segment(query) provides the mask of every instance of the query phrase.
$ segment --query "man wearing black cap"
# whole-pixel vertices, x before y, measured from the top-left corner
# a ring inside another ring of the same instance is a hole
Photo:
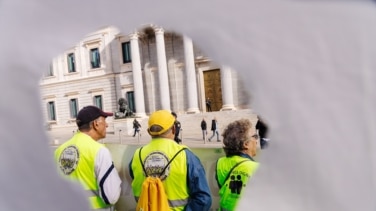
[[[75,181],[80,182],[83,187],[87,192],[92,209],[111,210],[111,206],[116,203],[120,195],[121,189],[121,181],[118,172],[114,167],[111,155],[108,149],[102,144],[97,142],[97,141],[106,137],[106,129],[108,126],[105,119],[109,116],[113,116],[113,113],[105,112],[94,106],[86,106],[80,110],[75,121],[78,127],[78,132],[69,140],[57,148],[55,152],[55,160],[63,175],[64,175]]]

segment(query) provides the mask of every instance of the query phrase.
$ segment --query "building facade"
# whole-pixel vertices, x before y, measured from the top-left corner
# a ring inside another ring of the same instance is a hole
[[[144,117],[156,110],[163,109],[174,111],[179,114],[206,112],[206,99],[210,98],[212,111],[227,110],[234,110],[248,106],[248,95],[235,71],[228,67],[221,66],[214,62],[199,49],[194,44],[190,38],[171,32],[166,32],[162,27],[149,26],[129,34],[122,34],[117,28],[109,26],[87,35],[81,41],[53,59],[49,70],[40,82],[43,111],[49,129],[60,127],[75,126],[75,119],[79,110],[86,105],[95,105],[106,111],[111,111],[115,113],[119,110],[118,99],[124,98],[128,107],[138,117]],[[109,122],[114,120],[109,118]]]

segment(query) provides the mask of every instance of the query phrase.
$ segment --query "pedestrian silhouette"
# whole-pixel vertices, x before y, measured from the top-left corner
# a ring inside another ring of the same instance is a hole
[[[211,102],[210,98],[207,98],[206,101],[206,108],[208,112],[210,111],[211,112],[212,111],[211,106]]]

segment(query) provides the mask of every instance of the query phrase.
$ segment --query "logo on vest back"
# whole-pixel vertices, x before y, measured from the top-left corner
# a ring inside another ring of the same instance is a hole
[[[250,178],[251,175],[249,173],[242,171],[241,171],[236,170],[232,172],[230,177],[229,180],[228,187],[231,191],[232,194],[241,194],[243,187],[246,187],[246,183],[244,182],[246,178]]]
[[[166,165],[168,164],[169,160],[167,156],[161,152],[157,151],[155,152],[153,152],[146,157],[144,161],[144,164],[145,170],[148,176],[160,177],[161,180],[164,180],[169,174],[170,165],[168,166],[162,175],[161,174]]]
[[[78,149],[74,146],[69,146],[63,150],[60,156],[59,161],[59,166],[62,171],[65,175],[68,175],[72,173],[77,167],[77,166],[79,159],[79,153]]]
[[[231,181],[229,182],[229,186],[228,186],[231,191],[231,193],[236,194],[241,194],[242,189],[245,184],[244,185],[242,179],[241,175],[231,175],[230,178]]]

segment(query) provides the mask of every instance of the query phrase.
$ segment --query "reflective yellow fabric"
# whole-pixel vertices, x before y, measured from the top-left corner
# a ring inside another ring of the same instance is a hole
[[[170,164],[170,168],[166,170],[167,178],[162,181],[169,202],[170,210],[183,210],[188,201],[187,172],[187,165],[186,154],[184,150],[180,152]],[[153,139],[150,144],[143,146],[141,154],[141,158],[144,163],[146,158],[152,156],[153,153],[158,153],[158,159],[165,156],[166,158],[165,163],[172,159],[172,158],[180,149],[188,147],[181,145],[177,144],[173,140],[165,139],[157,138],[159,139]],[[132,183],[132,187],[133,193],[136,198],[140,197],[143,182],[146,178],[143,172],[142,166],[140,162],[139,155],[139,149],[137,149],[134,154],[133,159],[131,166],[133,171],[134,177]]]
[[[87,192],[92,193],[88,196],[92,208],[95,209],[105,208],[109,206],[100,198],[98,194],[93,194],[99,192],[99,188],[95,177],[94,168],[94,164],[96,156],[100,148],[105,147],[99,143],[94,140],[89,136],[81,132],[77,132],[70,140],[64,143],[55,150],[55,160],[59,167],[61,165],[60,160],[61,156],[63,152],[66,148],[74,146],[78,151],[79,157],[77,165],[74,171],[68,175],[62,174],[71,179],[75,181],[79,181],[80,183]]]
[[[230,157],[223,157],[218,160],[217,165],[217,176],[219,184],[222,186],[219,191],[220,199],[220,204],[221,210],[231,211],[236,210],[236,206],[244,191],[243,191],[248,182],[249,178],[251,177],[258,167],[258,163],[250,160],[250,159],[238,156],[234,156]],[[231,174],[226,181],[224,181],[229,173],[232,167],[234,166],[239,162],[246,159],[250,161],[243,162],[233,170]]]

